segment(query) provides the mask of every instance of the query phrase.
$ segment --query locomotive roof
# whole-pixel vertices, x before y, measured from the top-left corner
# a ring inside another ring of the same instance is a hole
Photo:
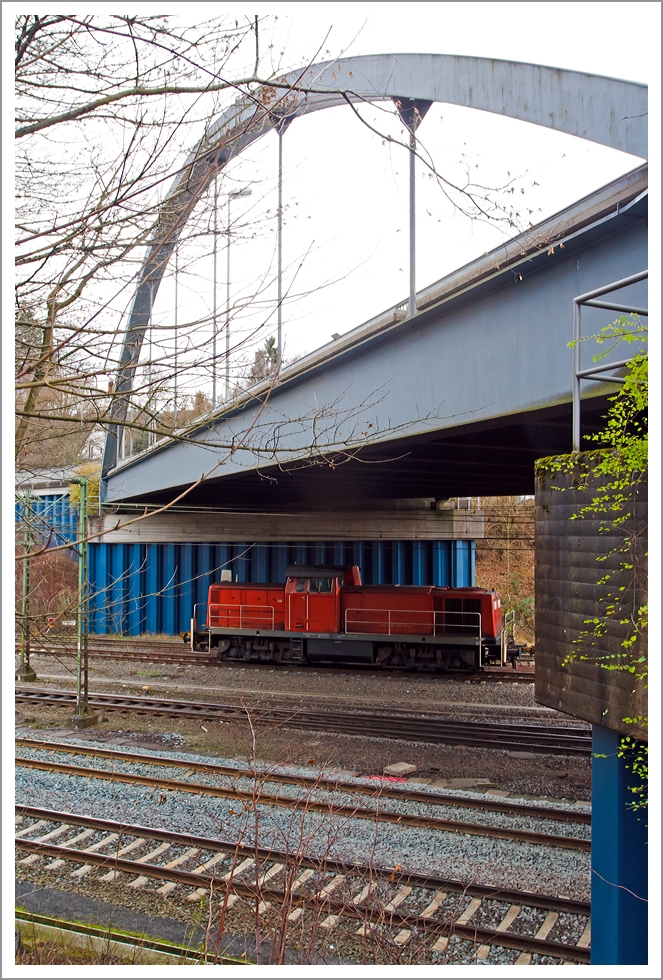
[[[290,578],[301,577],[328,577],[332,578],[342,576],[351,569],[345,566],[319,565],[304,565],[292,564],[285,567],[285,575]]]

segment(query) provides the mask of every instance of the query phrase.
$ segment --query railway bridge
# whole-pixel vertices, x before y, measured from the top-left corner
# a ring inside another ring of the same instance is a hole
[[[158,232],[142,268],[129,319],[102,471],[102,507],[90,546],[91,630],[175,633],[187,626],[192,607],[222,567],[240,581],[277,579],[289,561],[360,564],[368,582],[473,584],[472,541],[481,534],[480,516],[448,509],[448,498],[533,493],[535,459],[572,450],[572,395],[580,385],[580,436],[596,430],[616,383],[596,378],[595,355],[604,351],[590,339],[581,344],[579,362],[570,350],[577,298],[630,280],[583,309],[583,333],[591,336],[621,311],[646,309],[647,227],[647,166],[641,165],[508,242],[357,327],[338,317],[338,339],[221,406],[190,428],[129,459],[117,458],[127,399],[157,290],[180,231],[200,194],[229,160],[229,136],[237,152],[288,118],[349,101],[452,102],[554,128],[646,158],[646,87],[536,66],[439,55],[382,55],[311,67],[304,85],[289,89],[289,102],[259,111],[240,101],[211,125],[171,191]],[[595,794],[603,818],[592,842],[592,863],[609,871],[592,882],[592,963],[646,963],[646,863],[646,845],[628,829],[623,768],[614,758],[610,768],[596,769]],[[616,732],[594,723],[595,746],[615,746]]]

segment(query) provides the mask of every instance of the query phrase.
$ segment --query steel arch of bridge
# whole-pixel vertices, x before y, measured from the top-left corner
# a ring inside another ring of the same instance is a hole
[[[103,478],[118,463],[118,434],[127,412],[126,394],[131,389],[144,337],[161,280],[180,234],[198,200],[218,172],[232,159],[280,123],[284,116],[290,119],[339,105],[407,99],[449,103],[503,115],[583,138],[643,158],[647,158],[647,87],[637,83],[549,67],[489,59],[438,54],[380,54],[324,62],[282,76],[269,87],[241,98],[212,122],[181,168],[162,206],[159,224],[143,263],[128,318],[102,464]]]

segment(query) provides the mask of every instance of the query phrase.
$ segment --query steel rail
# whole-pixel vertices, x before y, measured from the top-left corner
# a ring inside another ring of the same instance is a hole
[[[358,664],[344,663],[337,666],[324,667],[318,664],[289,664],[270,662],[241,661],[198,652],[193,653],[168,649],[174,647],[181,649],[178,643],[165,643],[162,649],[141,648],[121,649],[128,641],[119,639],[112,642],[90,645],[89,657],[108,660],[165,663],[187,665],[220,667],[225,666],[255,669],[277,669],[284,672],[296,672],[304,669],[313,673],[337,673],[341,671],[356,673],[376,672],[385,673],[411,673],[405,668],[390,668],[375,664]],[[534,667],[521,666],[515,669],[494,667],[486,668],[479,673],[449,672],[440,671],[428,676],[452,677],[460,680],[496,682],[501,681],[533,683]],[[34,655],[53,656],[76,656],[76,649],[54,645],[50,648],[43,647],[34,651]]]
[[[274,806],[302,812],[321,812],[334,817],[369,820],[373,822],[390,823],[406,826],[508,840],[524,843],[587,851],[591,850],[591,841],[580,838],[562,836],[435,818],[409,815],[376,809],[368,809],[313,800],[307,797],[293,798],[197,783],[181,780],[108,770],[57,762],[16,757],[16,766],[20,767],[115,782],[142,785],[156,789],[237,800],[244,804]]]
[[[324,910],[364,921],[383,923],[385,916],[384,909],[369,905],[355,904],[352,900],[338,901],[327,895],[287,895],[284,891],[247,885],[231,878],[225,881],[213,876],[179,870],[110,855],[102,855],[92,852],[17,838],[16,845],[19,850],[76,863],[87,864],[130,874],[170,881],[199,888],[203,886],[211,892],[218,890],[257,902],[285,904],[288,899],[293,906],[324,906]],[[414,914],[401,914],[395,911],[388,914],[390,925],[414,927],[426,932],[454,934],[479,944],[498,945],[563,959],[574,959],[579,962],[589,962],[589,950],[575,946],[467,925],[461,925],[452,919],[440,919]]]
[[[225,684],[211,689],[240,700],[235,702],[236,707],[252,701],[258,704],[285,708],[293,703],[327,706],[330,702],[336,707],[344,706],[348,710],[379,710],[402,710],[403,698],[396,691],[392,696],[350,695],[343,693],[326,694],[318,692],[235,686],[231,684]],[[540,706],[527,706],[440,700],[427,700],[419,696],[408,699],[409,713],[435,713],[438,718],[442,710],[452,710],[456,721],[461,716],[466,716],[472,720],[484,719],[495,722],[500,718],[508,719],[512,716],[523,719],[530,717],[551,718],[554,713],[553,709]],[[124,679],[98,679],[99,683],[110,685],[121,683],[124,689],[131,686],[142,691],[145,685],[140,681],[131,681],[129,685]],[[158,677],[168,678],[171,683],[158,682],[160,688],[181,688],[179,682],[187,676],[158,674]],[[67,675],[42,675],[43,680],[65,680]],[[546,721],[544,730],[551,730]],[[152,680],[148,684],[152,692]]]
[[[447,721],[439,716],[388,711],[380,713],[361,711],[347,712],[331,711],[327,708],[314,710],[277,708],[257,708],[252,717],[254,724],[280,725],[287,728],[306,729],[420,741],[433,744],[444,743],[493,748],[514,748],[531,751],[591,755],[591,737],[587,729]],[[245,722],[247,709],[240,705],[183,701],[148,697],[90,694],[89,705],[103,709],[179,717]],[[16,689],[16,701],[20,703],[39,703],[56,705],[72,703],[72,691]]]
[[[516,890],[406,871],[392,867],[382,868],[357,862],[344,862],[327,857],[319,858],[304,854],[296,854],[296,863],[304,867],[318,869],[322,866],[329,871],[377,876],[398,884],[407,884],[424,888],[449,891],[511,904],[520,904],[538,908],[589,917],[591,904],[579,900],[539,893]],[[237,842],[148,827],[21,804],[15,804],[15,812],[36,819],[88,827],[106,832],[118,832],[126,835],[176,843],[185,846],[194,846],[213,851],[228,851],[242,857],[255,857],[280,863],[293,863],[293,853],[241,844]]]
[[[271,771],[259,772],[249,769],[212,763],[203,763],[112,749],[92,748],[64,743],[17,737],[14,742],[17,746],[124,761],[141,763],[172,768],[183,768],[190,771],[244,778],[262,779],[266,782],[280,782],[285,784],[305,786],[328,790],[377,796],[384,798],[484,810],[502,813],[591,825],[591,814],[550,807],[541,807],[518,803],[510,803],[500,799],[480,797],[476,800],[451,794],[418,791],[408,787],[401,788],[381,783],[371,786],[364,784],[319,776],[295,775]]]

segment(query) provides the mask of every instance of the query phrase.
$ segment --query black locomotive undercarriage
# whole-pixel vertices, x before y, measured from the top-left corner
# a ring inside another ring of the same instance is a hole
[[[498,643],[481,643],[481,657],[477,643],[460,645],[431,641],[417,642],[412,638],[388,642],[382,637],[370,639],[340,638],[336,636],[269,636],[252,634],[228,635],[201,630],[194,635],[193,649],[214,651],[223,663],[252,662],[298,665],[313,664],[364,664],[383,669],[470,673],[480,670],[482,665],[501,662],[501,649]],[[184,642],[190,642],[190,634],[183,634]]]

